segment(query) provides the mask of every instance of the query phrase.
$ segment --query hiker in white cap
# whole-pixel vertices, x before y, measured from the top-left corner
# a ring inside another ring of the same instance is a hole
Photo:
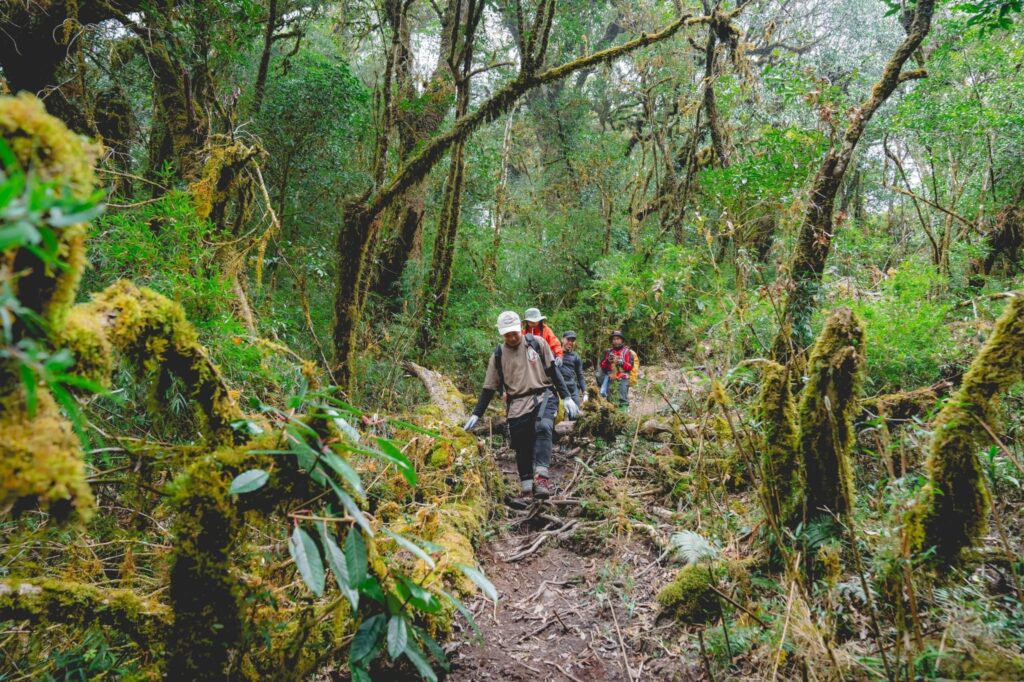
[[[523,333],[519,315],[512,311],[505,311],[498,316],[497,329],[505,341],[496,347],[489,360],[480,397],[464,428],[471,429],[483,414],[496,392],[505,392],[510,443],[516,455],[521,491],[524,496],[532,493],[536,499],[550,498],[549,471],[554,421],[558,408],[558,397],[562,398],[567,418],[578,418],[579,408],[572,398],[556,365],[550,346],[543,338]]]

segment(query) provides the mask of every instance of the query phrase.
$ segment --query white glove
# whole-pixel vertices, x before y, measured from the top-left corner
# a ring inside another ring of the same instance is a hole
[[[588,399],[588,397],[587,393],[583,393],[581,397],[581,404],[586,403]]]
[[[472,414],[465,423],[463,428],[467,431],[471,429],[478,423],[479,419],[478,415]]]
[[[563,402],[566,415],[569,420],[575,420],[579,417],[580,411],[576,403],[570,398],[566,398]]]
[[[561,367],[563,363],[563,359],[560,357],[555,357],[554,362],[555,366],[557,367]]]

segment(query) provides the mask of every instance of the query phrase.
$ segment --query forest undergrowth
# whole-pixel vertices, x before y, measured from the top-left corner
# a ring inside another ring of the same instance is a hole
[[[57,0],[0,3],[0,680],[371,680],[772,681],[1024,680],[1024,137],[1021,3],[846,0],[613,1],[573,0],[175,0]],[[550,499],[523,498],[499,400],[474,424],[466,422],[495,346],[498,313],[540,307],[556,336],[574,330],[589,392],[578,420],[556,423]],[[594,374],[616,329],[641,362],[626,410],[598,396]]]

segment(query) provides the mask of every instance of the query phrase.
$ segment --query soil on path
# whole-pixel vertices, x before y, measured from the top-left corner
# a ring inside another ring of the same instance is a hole
[[[551,501],[521,510],[507,509],[507,518],[495,520],[493,536],[480,547],[479,560],[501,596],[496,605],[480,597],[470,605],[481,634],[480,638],[464,623],[451,656],[452,670],[447,679],[457,682],[571,680],[578,682],[646,680],[686,681],[703,679],[700,665],[670,651],[679,634],[672,622],[658,622],[654,594],[675,572],[659,561],[659,552],[612,503],[604,503],[599,511],[574,496],[584,477],[595,475],[584,461],[594,452],[568,443],[555,448],[551,472],[554,496]],[[495,452],[500,467],[513,485],[518,485],[513,452],[504,447]],[[643,491],[619,491],[617,495],[635,496]],[[628,481],[615,479],[614,486],[629,485]]]

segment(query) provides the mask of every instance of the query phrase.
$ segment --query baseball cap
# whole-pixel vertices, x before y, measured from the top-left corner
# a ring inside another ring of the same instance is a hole
[[[496,325],[499,334],[503,335],[510,332],[522,332],[522,323],[518,314],[513,311],[504,311],[498,316]]]

